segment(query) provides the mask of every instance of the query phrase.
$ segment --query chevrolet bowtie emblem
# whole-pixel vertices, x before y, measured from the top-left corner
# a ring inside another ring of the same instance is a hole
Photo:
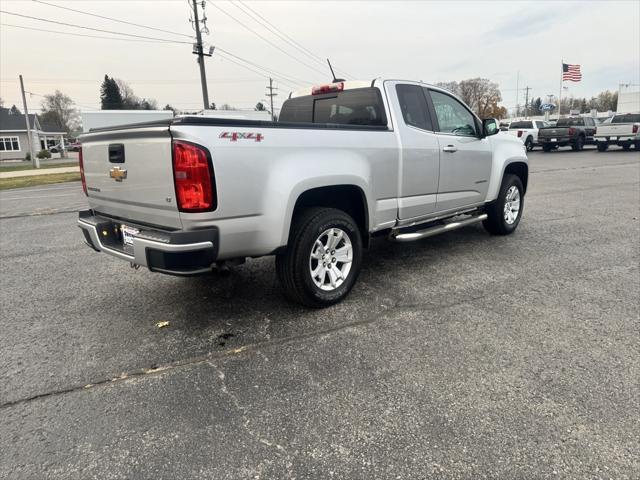
[[[109,172],[109,176],[114,179],[118,182],[122,182],[123,180],[127,178],[127,170],[125,169],[119,169],[121,168],[116,166],[116,167],[111,168]]]

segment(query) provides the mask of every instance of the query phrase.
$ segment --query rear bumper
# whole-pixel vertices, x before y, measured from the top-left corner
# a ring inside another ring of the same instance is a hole
[[[209,272],[218,257],[219,233],[216,227],[190,231],[167,231],[144,226],[99,215],[91,210],[79,211],[78,225],[83,233],[86,244],[96,251],[103,252],[135,264],[147,267],[150,271],[182,276],[196,275]],[[140,232],[133,237],[133,245],[123,245],[120,229],[121,223],[137,228]]]
[[[636,135],[628,136],[617,136],[595,137],[595,142],[600,142],[614,144],[622,145],[626,144],[640,141],[640,136]]]

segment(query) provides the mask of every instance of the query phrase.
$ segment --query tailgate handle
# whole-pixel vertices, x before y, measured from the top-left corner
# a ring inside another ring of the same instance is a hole
[[[124,144],[110,144],[108,148],[109,162],[112,163],[124,163],[125,159]]]

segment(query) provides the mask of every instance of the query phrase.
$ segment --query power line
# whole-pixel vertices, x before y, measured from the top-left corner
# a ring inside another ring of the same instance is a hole
[[[31,27],[9,24],[4,23],[0,23],[0,25],[23,29],[52,33],[75,36],[92,38],[124,41],[144,43],[167,43],[163,41],[151,40],[139,40],[127,38],[112,37],[68,32]]]
[[[0,10],[0,13],[7,14],[40,21],[66,26],[101,32],[126,36],[169,43],[192,44],[192,42],[165,39],[154,37],[150,37],[101,29],[100,29],[79,25],[51,20],[43,18],[31,16]]]
[[[261,72],[245,65],[227,56],[228,54],[223,50],[219,48],[216,48],[217,51],[222,54],[225,59],[239,66],[255,73],[259,75],[263,76],[267,76],[269,72],[268,70],[264,70],[264,67],[257,67],[263,69],[267,74],[267,75],[263,72]],[[283,84],[287,85],[293,89],[299,88],[289,83],[281,78],[283,77],[278,77]],[[242,61],[248,62],[243,59]],[[235,57],[238,58],[240,57]]]
[[[253,29],[232,15],[227,12],[217,5],[210,0],[207,0],[212,6],[239,24],[244,28],[252,33],[275,48],[304,66],[317,72],[323,75],[326,75],[326,72],[320,70],[313,66],[306,63],[298,58],[294,56]]]
[[[270,68],[264,67],[254,62],[247,60],[221,48],[216,46],[216,50],[222,53],[235,58],[239,60],[249,64],[266,72],[270,74],[298,85],[313,84],[313,83],[306,80],[302,80],[282,73]]]
[[[252,13],[252,15],[245,11],[245,14],[249,15],[257,22],[303,53],[312,59],[320,63],[324,66],[326,61],[320,56],[310,50],[277,27],[263,16],[247,4],[245,4],[242,0],[238,0],[237,3],[241,5]],[[355,78],[343,70],[336,68],[348,77]],[[241,8],[237,4],[232,2],[237,8]]]
[[[148,29],[171,34],[185,37],[190,38],[194,38],[192,35],[166,30],[150,26],[126,21],[114,18],[92,13],[63,6],[51,3],[41,0],[32,0],[32,1],[43,4],[53,7],[70,11],[82,14],[104,19],[120,23],[134,26]]]

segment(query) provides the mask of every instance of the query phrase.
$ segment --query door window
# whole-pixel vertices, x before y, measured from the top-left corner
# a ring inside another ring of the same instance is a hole
[[[424,130],[433,131],[431,120],[427,108],[426,100],[423,91],[422,87],[417,85],[401,84],[396,86],[396,90],[405,125],[413,126]]]
[[[433,103],[440,132],[464,136],[476,136],[477,132],[475,118],[467,108],[462,103],[450,96],[440,92],[434,91],[429,91]]]

